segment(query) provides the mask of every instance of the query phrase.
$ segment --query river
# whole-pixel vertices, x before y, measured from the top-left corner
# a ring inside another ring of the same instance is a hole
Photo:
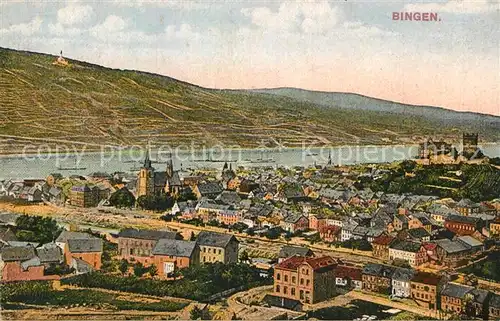
[[[213,168],[221,169],[225,161],[231,161],[232,167],[241,166],[249,167],[258,166],[306,166],[314,164],[323,165],[327,163],[330,156],[333,164],[346,165],[360,163],[382,163],[414,158],[418,152],[418,145],[406,146],[400,145],[396,146],[350,146],[315,148],[306,149],[298,148],[270,149],[218,149],[189,151],[185,150],[172,150],[174,169]],[[69,153],[62,153],[54,151],[28,155],[0,156],[0,180],[9,179],[44,178],[51,173],[60,172],[65,175],[85,175],[95,172],[104,172],[111,173],[120,171],[129,172],[140,167],[145,156],[145,150],[131,149],[117,150],[103,150],[103,152],[83,153],[76,151]],[[158,163],[152,163],[155,168],[163,170],[166,166],[165,162],[169,156],[166,150],[151,149],[151,159],[162,161]],[[480,146],[485,155],[492,157],[500,157],[500,144],[493,143]],[[80,168],[82,169],[60,171],[59,167],[66,168]]]

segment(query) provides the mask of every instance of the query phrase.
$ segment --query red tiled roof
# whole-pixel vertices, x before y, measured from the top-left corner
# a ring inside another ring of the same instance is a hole
[[[317,270],[324,267],[329,266],[336,265],[336,263],[334,259],[328,256],[325,256],[321,257],[314,257],[306,258],[306,263],[307,263],[314,269],[312,270]]]
[[[349,278],[352,280],[362,280],[362,269],[358,267],[353,266],[339,265],[336,269],[336,277],[343,278]]]
[[[304,263],[306,263],[311,266],[313,270],[317,270],[328,266],[332,266],[336,264],[334,259],[328,256],[318,257],[307,257],[293,256],[283,261],[274,267],[276,268],[292,270],[296,270],[298,267]]]
[[[339,232],[340,232],[341,228],[339,226],[331,225],[326,225],[328,226],[324,226],[320,229],[320,233],[324,233],[328,231]]]
[[[379,236],[373,239],[372,243],[374,244],[383,245],[389,245],[394,239],[394,237],[382,234],[382,235]]]
[[[293,256],[289,258],[276,265],[275,268],[294,270],[295,270],[305,261],[305,257],[299,256]]]
[[[440,282],[441,278],[440,276],[432,273],[426,272],[416,272],[414,276],[411,281],[430,285],[436,285]]]
[[[432,251],[436,249],[437,245],[438,244],[432,243],[423,243],[423,247],[428,251]]]

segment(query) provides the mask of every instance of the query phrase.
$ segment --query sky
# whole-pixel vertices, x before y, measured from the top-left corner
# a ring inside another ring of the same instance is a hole
[[[500,116],[500,0],[428,1],[417,0],[339,1],[305,0],[134,0],[0,0],[0,47],[56,54],[62,49],[64,57],[86,61],[114,68],[142,70],[162,74],[209,88],[254,88],[293,87],[324,91],[353,92],[379,98],[414,104],[440,106],[457,110],[486,113]],[[392,12],[437,12],[440,21],[396,21],[392,19]]]

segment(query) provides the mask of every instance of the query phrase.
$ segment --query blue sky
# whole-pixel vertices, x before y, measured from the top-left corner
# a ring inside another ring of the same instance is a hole
[[[56,54],[62,49],[66,57],[124,69],[139,69],[162,74],[208,87],[221,88],[252,88],[289,86],[328,91],[347,91],[416,104],[438,105],[459,110],[470,110],[500,115],[499,91],[500,73],[499,61],[500,17],[498,1],[481,0],[428,2],[414,1],[231,1],[227,0],[197,1],[180,0],[162,1],[121,0],[91,1],[0,0],[0,46]],[[441,22],[392,21],[392,11],[437,12]]]

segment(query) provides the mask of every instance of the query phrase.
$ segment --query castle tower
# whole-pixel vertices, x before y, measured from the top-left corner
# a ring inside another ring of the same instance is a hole
[[[143,166],[141,168],[138,176],[136,189],[137,191],[137,197],[145,195],[154,195],[154,169],[151,165],[151,161],[149,155],[149,151],[147,151],[146,154]]]

